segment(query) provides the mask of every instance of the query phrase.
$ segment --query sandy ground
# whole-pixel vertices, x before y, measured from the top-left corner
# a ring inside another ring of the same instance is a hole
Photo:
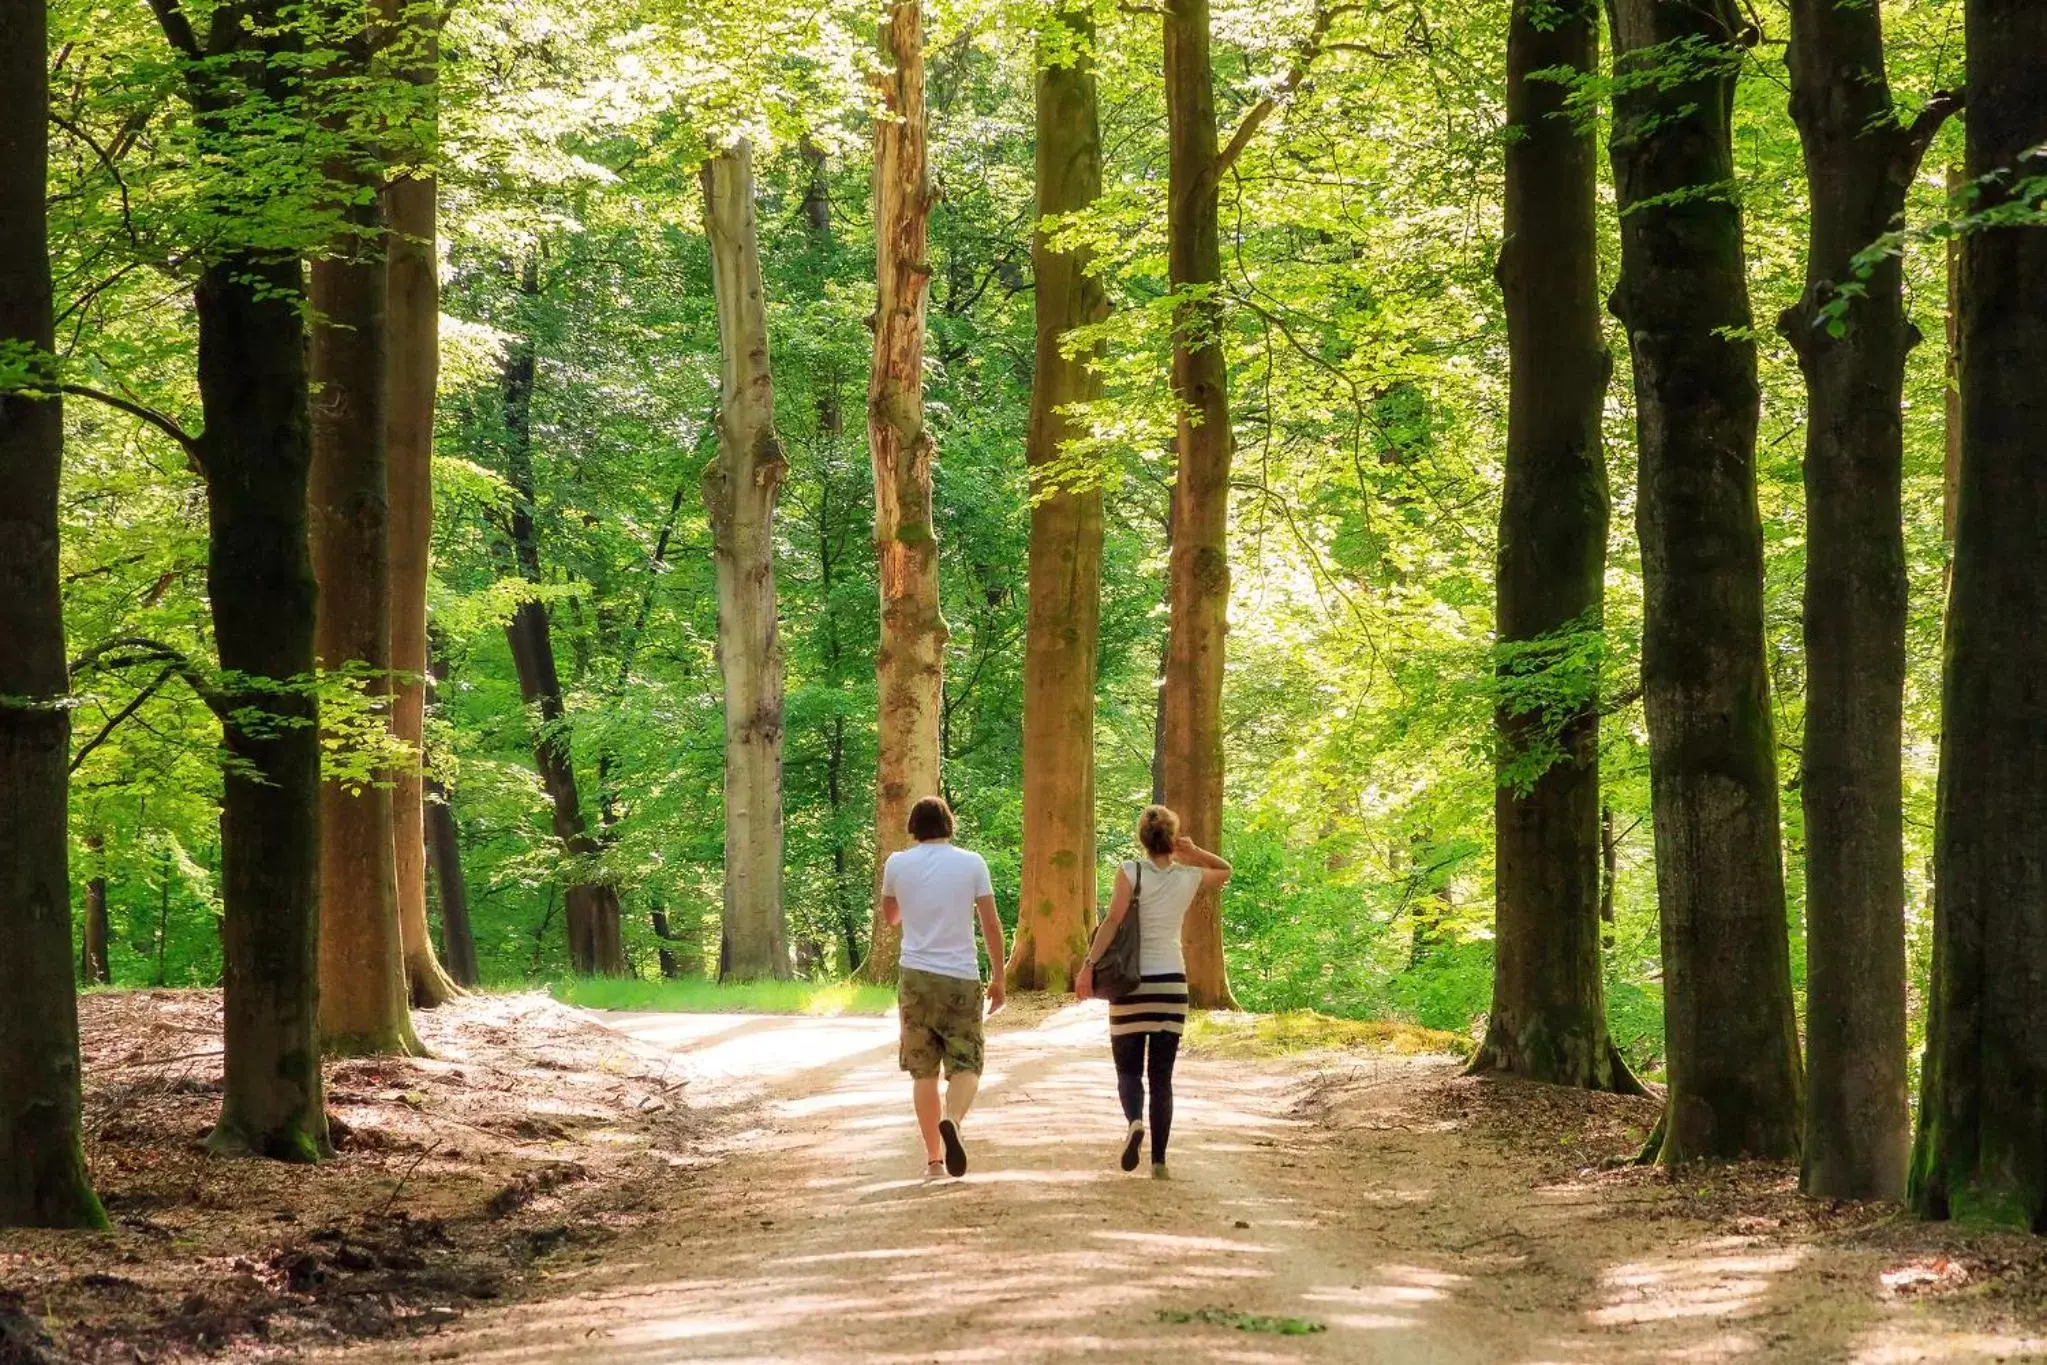
[[[1182,1060],[1171,1182],[1122,1175],[1113,1165],[1120,1133],[1099,1005],[1012,1009],[991,1038],[983,1099],[965,1128],[973,1165],[964,1181],[925,1182],[889,1021],[610,1015],[636,1049],[669,1052],[695,1103],[716,1096],[732,1115],[715,1160],[681,1169],[642,1228],[597,1250],[567,1251],[542,1263],[543,1293],[530,1301],[473,1312],[426,1335],[336,1354],[348,1362],[470,1360],[508,1365],[572,1361],[981,1362],[1074,1360],[1442,1363],[2047,1361],[2040,1238],[1967,1238],[1878,1211],[1807,1206],[1790,1192],[1791,1173],[1760,1167],[1673,1182],[1654,1172],[1601,1171],[1595,1158],[1639,1140],[1644,1103],[1463,1080],[1451,1060],[1353,1055],[1256,1059],[1195,1055]]]

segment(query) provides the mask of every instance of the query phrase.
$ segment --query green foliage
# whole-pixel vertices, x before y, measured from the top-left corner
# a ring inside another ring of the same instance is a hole
[[[548,989],[561,1002],[591,1009],[678,1013],[761,1013],[834,1017],[845,1015],[883,1015],[895,1007],[895,990],[847,981],[757,981],[723,984],[702,980],[639,980],[571,977],[555,981]]]

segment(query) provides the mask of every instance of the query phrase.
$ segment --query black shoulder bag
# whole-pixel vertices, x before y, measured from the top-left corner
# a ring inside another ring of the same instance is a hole
[[[1095,962],[1093,972],[1093,994],[1113,1002],[1134,992],[1141,983],[1139,909],[1142,878],[1142,860],[1136,860],[1136,880],[1129,905],[1109,944]]]

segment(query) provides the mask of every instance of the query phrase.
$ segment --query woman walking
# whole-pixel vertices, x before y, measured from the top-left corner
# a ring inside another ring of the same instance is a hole
[[[1187,978],[1181,943],[1182,921],[1194,897],[1203,890],[1222,887],[1231,877],[1231,864],[1179,835],[1179,819],[1171,809],[1155,804],[1144,809],[1135,832],[1144,857],[1120,865],[1109,912],[1097,930],[1074,986],[1082,1000],[1093,996],[1094,963],[1109,945],[1135,899],[1138,910],[1140,984],[1133,992],[1110,1002],[1110,1034],[1119,1095],[1128,1127],[1119,1163],[1125,1172],[1135,1170],[1145,1137],[1144,1098],[1148,1078],[1151,1098],[1151,1153],[1153,1178],[1167,1179],[1166,1154],[1173,1114],[1173,1070],[1188,1008]]]

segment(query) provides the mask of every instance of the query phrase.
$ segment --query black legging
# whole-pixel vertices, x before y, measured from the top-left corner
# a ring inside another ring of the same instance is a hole
[[[1151,1095],[1150,1141],[1152,1162],[1164,1163],[1173,1115],[1172,1077],[1181,1035],[1163,1030],[1114,1036],[1111,1040],[1119,1095],[1126,1120],[1134,1122],[1143,1118],[1145,1078],[1148,1070]],[[1146,1064],[1146,1041],[1150,1040],[1148,1068]]]

